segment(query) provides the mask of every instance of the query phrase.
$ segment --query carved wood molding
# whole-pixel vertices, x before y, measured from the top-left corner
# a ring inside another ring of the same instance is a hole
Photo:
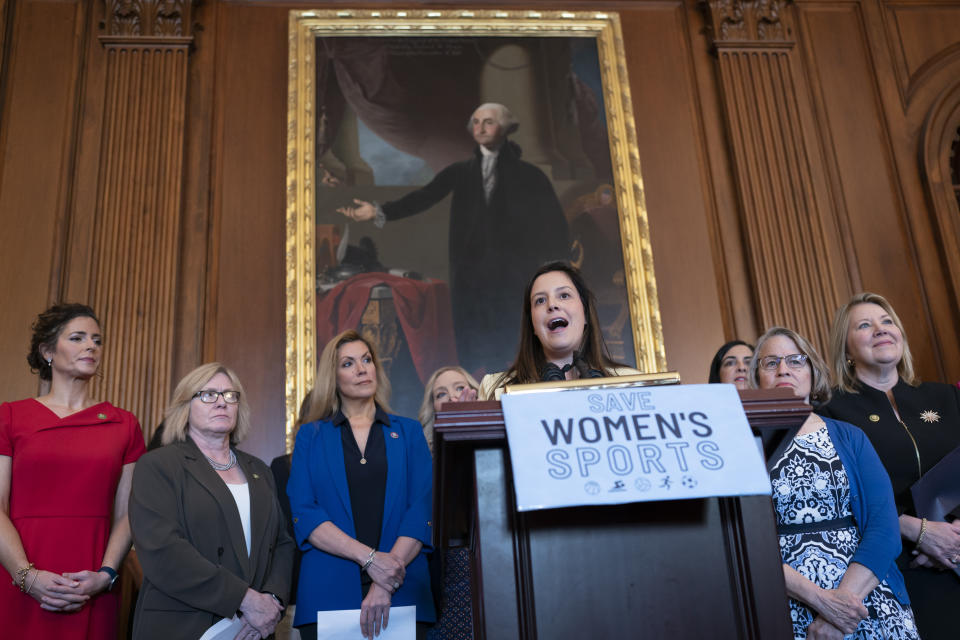
[[[713,45],[717,47],[734,45],[741,46],[748,44],[761,45],[793,45],[792,12],[786,10],[789,0],[708,0],[700,5],[708,15],[708,32]]]
[[[196,0],[105,0],[105,19],[103,24],[106,34],[100,37],[103,44],[126,43],[147,39],[154,43],[186,44],[192,41],[192,10]]]
[[[104,378],[101,394],[137,415],[147,434],[160,422],[170,395],[181,221],[181,203],[184,178],[183,155],[189,50],[185,46],[154,43],[116,46],[106,42],[106,75],[99,174],[89,281],[89,300],[100,313],[113,347],[105,352],[105,369],[112,373]]]
[[[840,289],[849,279],[839,257],[829,250],[836,235],[827,199],[818,196],[817,178],[819,151],[817,139],[804,130],[800,113],[805,94],[797,88],[791,49],[782,48],[718,48],[719,75],[744,232],[759,321],[762,327],[784,323],[807,337],[821,352],[828,343],[828,322],[846,292]]]

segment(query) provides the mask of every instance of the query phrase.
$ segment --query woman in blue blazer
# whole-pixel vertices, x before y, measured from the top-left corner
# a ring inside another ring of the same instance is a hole
[[[298,431],[287,489],[291,505],[296,541],[303,553],[294,623],[304,639],[316,637],[317,611],[361,609],[359,624],[364,637],[372,638],[388,625],[390,606],[416,605],[419,637],[423,636],[435,617],[425,553],[431,545],[432,467],[429,450],[418,421],[388,414],[389,383],[372,346],[355,331],[345,331],[329,342],[321,354],[308,420]]]

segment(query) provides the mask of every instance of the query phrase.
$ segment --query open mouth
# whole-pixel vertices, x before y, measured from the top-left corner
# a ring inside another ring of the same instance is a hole
[[[548,329],[551,331],[567,327],[569,323],[566,319],[560,318],[554,318],[548,322]]]

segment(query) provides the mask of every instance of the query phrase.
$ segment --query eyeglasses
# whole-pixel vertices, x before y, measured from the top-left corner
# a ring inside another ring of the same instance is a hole
[[[797,370],[801,369],[807,364],[808,356],[804,354],[791,354],[784,356],[767,356],[760,358],[759,363],[760,368],[769,371],[777,370],[781,361],[785,361],[789,369]]]
[[[193,398],[199,398],[203,404],[214,404],[221,395],[225,403],[230,404],[235,404],[239,402],[241,392],[233,390],[228,390],[221,392],[213,390],[201,390],[194,394]]]

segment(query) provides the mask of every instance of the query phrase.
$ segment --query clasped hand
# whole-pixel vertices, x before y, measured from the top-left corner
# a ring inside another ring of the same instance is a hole
[[[850,634],[854,633],[860,621],[868,617],[868,612],[861,598],[851,592],[840,589],[821,589],[816,603],[812,603],[817,612],[827,621],[845,634]]]
[[[960,527],[960,520],[956,520],[951,523],[934,521],[928,521],[922,543],[919,547],[919,553],[910,566],[921,566],[940,569],[953,569],[960,566]]]
[[[387,628],[391,603],[391,592],[374,583],[370,587],[369,591],[361,604],[360,624],[362,635],[366,638],[371,640],[383,630]]]
[[[836,627],[828,622],[822,617],[818,617],[807,627],[806,634],[807,640],[843,640],[844,633]]]
[[[248,588],[240,606],[240,611],[245,624],[265,638],[271,634],[282,617],[283,608],[277,600],[271,595],[258,592]],[[253,637],[247,629],[247,635],[242,635],[246,631],[242,629],[238,638]]]
[[[367,567],[366,571],[374,583],[385,589],[390,594],[394,593],[403,583],[405,576],[405,564],[389,552],[377,552],[371,564]]]
[[[97,571],[90,571],[70,572],[60,575],[47,571],[37,569],[35,577],[28,574],[25,581],[29,589],[29,595],[35,599],[43,609],[54,612],[70,613],[80,610],[92,596],[104,590],[109,586],[110,578],[105,573]]]

